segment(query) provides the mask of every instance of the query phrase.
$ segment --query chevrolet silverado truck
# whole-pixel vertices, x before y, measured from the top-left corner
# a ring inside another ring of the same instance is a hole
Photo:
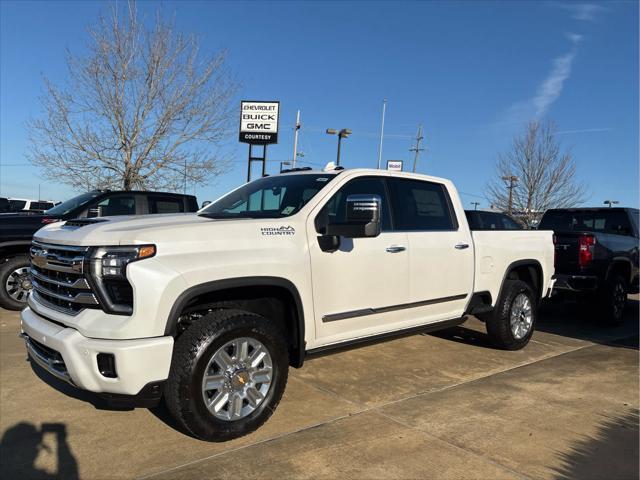
[[[630,208],[569,208],[547,210],[540,221],[539,228],[553,230],[556,255],[556,280],[553,293],[553,297],[572,297],[577,298],[604,323],[612,325],[620,324],[624,318],[624,311],[628,293],[639,293],[639,210]]]
[[[225,441],[255,431],[273,413],[285,389],[289,367],[302,367],[306,355],[394,334],[441,329],[461,324],[472,313],[484,320],[490,338],[498,349],[523,349],[533,334],[539,300],[549,293],[554,273],[552,231],[470,231],[455,186],[448,180],[423,175],[363,169],[345,170],[338,168],[318,172],[301,169],[259,179],[238,188],[192,215],[101,218],[52,223],[37,232],[31,249],[33,290],[22,313],[22,333],[30,360],[53,375],[81,389],[96,392],[121,405],[152,406],[162,398],[178,423],[198,439]]]
[[[26,212],[0,215],[0,307],[12,310],[21,310],[26,305],[27,295],[32,286],[29,274],[29,251],[34,233],[44,225],[55,222],[77,218],[94,218],[102,216],[156,214],[179,212],[194,212],[198,210],[197,202],[194,196],[163,192],[95,190],[81,194],[51,208],[44,213]]]

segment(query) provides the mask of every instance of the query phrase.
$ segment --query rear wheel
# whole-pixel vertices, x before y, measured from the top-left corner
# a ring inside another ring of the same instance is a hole
[[[19,255],[10,258],[5,262],[0,264],[0,306],[12,310],[20,310],[26,306],[28,294],[32,287],[31,281],[29,273],[30,260],[28,255]]]
[[[600,307],[600,317],[605,324],[612,325],[618,325],[622,323],[624,319],[624,311],[627,300],[627,285],[624,279],[621,275],[613,275],[607,282],[601,294],[599,303]]]
[[[204,315],[180,336],[175,344],[170,373],[165,392],[165,401],[170,411],[181,425],[198,438],[210,441],[226,441],[252,432],[264,423],[271,415],[279,403],[285,388],[288,372],[288,355],[283,336],[275,326],[266,318],[240,310],[221,310]]]
[[[491,341],[496,347],[508,350],[518,350],[527,345],[534,331],[537,314],[537,303],[531,287],[526,283],[519,280],[506,280],[497,304],[491,314],[482,317],[486,323],[487,331]]]

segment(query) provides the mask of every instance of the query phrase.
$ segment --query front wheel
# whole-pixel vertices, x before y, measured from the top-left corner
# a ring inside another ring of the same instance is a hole
[[[537,317],[537,303],[531,287],[526,283],[519,280],[507,280],[504,285],[503,290],[493,312],[485,318],[487,331],[491,341],[496,347],[508,350],[516,350],[524,348],[532,337]]]
[[[220,310],[208,314],[199,319],[177,339],[165,392],[165,402],[176,420],[193,435],[206,441],[225,441],[250,433],[266,422],[277,406],[283,394],[288,374],[288,358],[286,344],[280,331],[266,318],[240,310]]]

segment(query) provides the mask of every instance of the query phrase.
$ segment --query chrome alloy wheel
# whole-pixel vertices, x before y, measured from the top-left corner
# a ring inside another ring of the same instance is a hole
[[[202,393],[205,404],[209,410],[216,418],[227,421],[237,420],[246,417],[254,411],[266,397],[272,382],[273,367],[270,353],[262,343],[254,338],[243,337],[229,341],[217,350],[210,359],[206,367],[202,383]]]
[[[10,273],[5,283],[5,290],[11,298],[19,302],[26,302],[28,293],[32,289],[32,285],[28,266],[24,266],[16,269]]]
[[[524,338],[530,332],[532,325],[532,306],[529,297],[523,293],[519,293],[514,299],[511,306],[510,319],[510,323],[511,331],[515,339],[520,340]]]

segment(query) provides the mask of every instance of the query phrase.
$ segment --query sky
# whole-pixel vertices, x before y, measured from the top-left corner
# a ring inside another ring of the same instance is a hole
[[[499,153],[509,150],[514,135],[521,133],[527,120],[552,120],[558,125],[558,139],[575,157],[578,179],[588,187],[587,205],[601,205],[605,199],[618,200],[622,206],[639,206],[638,2],[481,1],[339,2],[222,2],[218,1],[139,1],[139,11],[149,19],[159,7],[167,17],[174,15],[177,29],[199,36],[203,55],[227,48],[230,72],[242,83],[237,102],[243,99],[280,100],[280,143],[269,147],[267,173],[277,173],[280,161],[291,160],[296,109],[301,111],[300,149],[304,154],[302,165],[318,168],[335,159],[337,138],[324,133],[327,128],[350,128],[354,133],[342,143],[342,164],[347,167],[376,167],[383,99],[388,99],[382,160],[404,160],[407,169],[413,165],[412,145],[419,124],[423,124],[426,150],[420,156],[417,172],[453,179],[467,208],[475,201],[487,209],[486,183],[495,176],[495,163]],[[29,165],[26,121],[39,116],[44,74],[58,86],[66,81],[65,51],[83,54],[88,40],[86,28],[109,8],[103,1],[0,1],[0,196],[38,198],[63,200],[79,192],[71,187],[46,181],[46,174]],[[233,157],[232,168],[206,186],[187,188],[200,202],[216,198],[245,181],[248,146],[237,142],[237,132],[231,133],[226,149]]]

